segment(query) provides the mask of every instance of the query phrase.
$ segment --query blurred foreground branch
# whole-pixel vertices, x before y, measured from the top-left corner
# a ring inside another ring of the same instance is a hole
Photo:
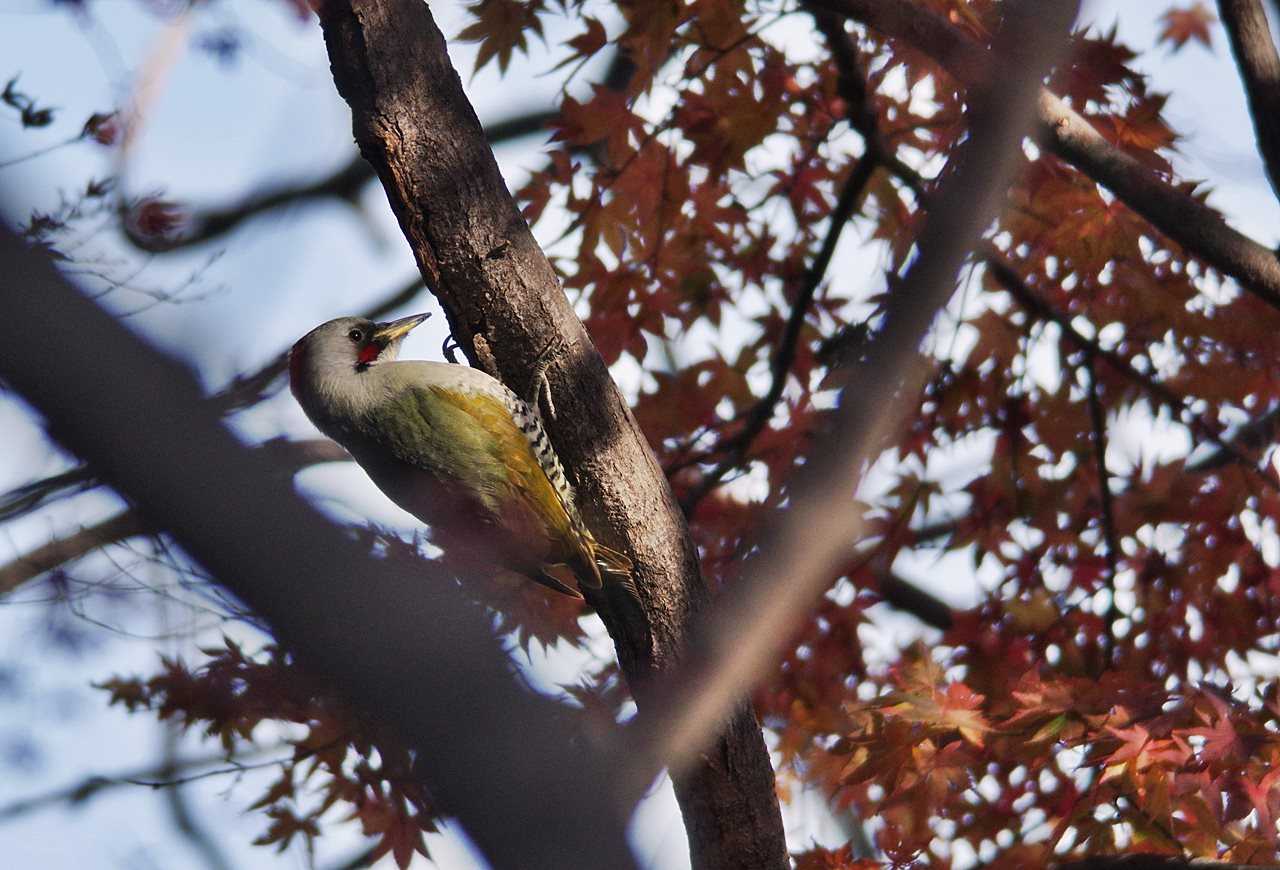
[[[225,430],[189,372],[145,346],[58,275],[44,254],[29,250],[6,229],[0,231],[0,274],[6,275],[0,306],[0,375],[42,414],[53,438],[94,466],[105,481],[134,502],[148,523],[166,529],[192,556],[270,623],[278,639],[310,673],[377,718],[430,761],[423,774],[430,792],[458,819],[495,867],[559,867],[590,854],[601,866],[634,867],[623,829],[627,807],[616,801],[603,762],[555,703],[520,688],[483,612],[465,602],[451,581],[389,559],[377,560],[301,500],[260,455],[246,450]]]
[[[662,704],[640,711],[634,734],[638,757],[678,769],[698,756],[735,700],[764,675],[803,614],[822,591],[865,528],[863,510],[853,499],[864,466],[895,429],[927,378],[928,368],[918,349],[936,313],[952,294],[959,268],[1003,202],[1010,177],[1022,166],[1021,141],[1034,116],[1040,81],[1060,54],[1077,5],[1053,0],[1010,4],[988,75],[992,88],[975,93],[970,112],[970,137],[954,157],[956,168],[940,191],[918,244],[920,254],[886,302],[885,325],[869,349],[867,364],[849,369],[836,421],[791,488],[790,504],[731,594],[723,597],[696,633],[678,678],[658,687]],[[650,771],[640,770],[639,781],[646,781]]]
[[[0,566],[0,597],[8,594],[29,581],[104,546],[146,533],[150,531],[136,511],[126,509],[116,515],[61,538],[56,538]],[[296,441],[273,439],[258,448],[271,458],[275,471],[287,479],[303,468],[318,463],[349,460],[349,455],[334,442],[327,439]]]

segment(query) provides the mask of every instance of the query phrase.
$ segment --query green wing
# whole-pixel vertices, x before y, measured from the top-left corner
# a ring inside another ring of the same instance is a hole
[[[542,538],[529,541],[532,556],[549,565],[560,563],[595,565],[593,542],[579,534],[571,517],[572,505],[568,505],[549,478],[525,434],[517,426],[508,407],[498,398],[487,394],[433,386],[412,386],[382,408],[373,422],[377,437],[397,458],[473,495],[494,520],[515,536]],[[580,583],[599,586],[598,570],[574,570]]]

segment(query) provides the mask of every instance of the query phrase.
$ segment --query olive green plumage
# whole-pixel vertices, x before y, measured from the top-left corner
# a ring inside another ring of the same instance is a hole
[[[317,328],[296,345],[291,360],[291,386],[307,414],[320,429],[343,445],[394,502],[431,526],[437,541],[452,555],[463,554],[465,563],[514,571],[567,594],[578,595],[577,587],[600,587],[606,575],[630,586],[630,560],[598,543],[581,519],[570,487],[536,410],[494,379],[475,369],[442,363],[394,361],[398,337],[380,350],[368,342],[378,340],[380,325],[344,317]],[[399,321],[380,328],[394,333]]]

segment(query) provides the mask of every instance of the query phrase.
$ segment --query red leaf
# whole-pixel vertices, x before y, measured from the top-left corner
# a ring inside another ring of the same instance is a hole
[[[1213,48],[1209,26],[1218,20],[1215,15],[1203,2],[1198,2],[1189,8],[1184,9],[1172,8],[1160,18],[1164,25],[1159,38],[1161,42],[1170,42],[1175,50],[1182,48],[1187,42],[1193,39],[1201,43],[1207,48]]]

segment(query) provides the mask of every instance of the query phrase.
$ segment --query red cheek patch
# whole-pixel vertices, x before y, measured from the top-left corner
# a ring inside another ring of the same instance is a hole
[[[380,355],[382,348],[375,343],[369,343],[359,349],[358,356],[358,363],[362,365],[368,365],[375,361]]]

